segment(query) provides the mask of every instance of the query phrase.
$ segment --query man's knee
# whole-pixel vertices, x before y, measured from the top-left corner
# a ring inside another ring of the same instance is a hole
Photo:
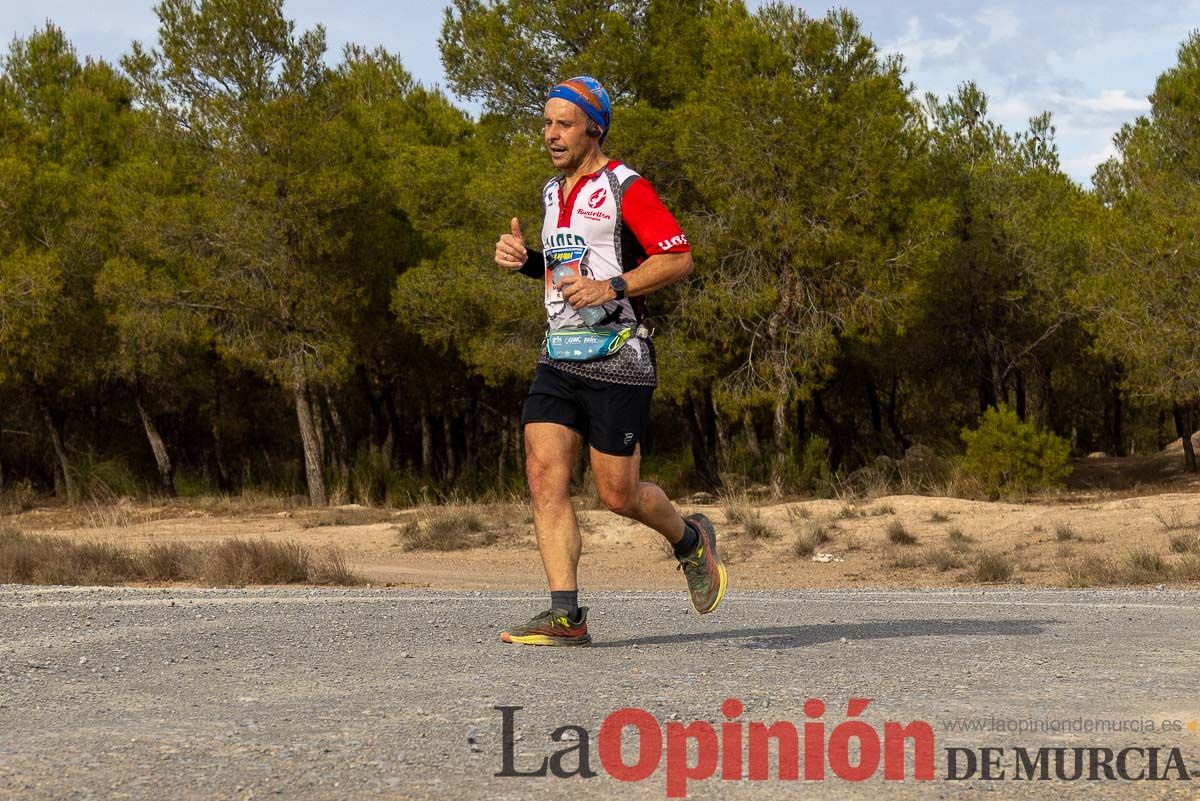
[[[564,470],[557,460],[546,460],[538,458],[526,458],[526,475],[531,495],[535,503],[551,501],[569,496],[569,470]]]
[[[634,516],[637,505],[637,484],[619,484],[598,487],[600,499],[610,511],[621,516],[630,517]]]

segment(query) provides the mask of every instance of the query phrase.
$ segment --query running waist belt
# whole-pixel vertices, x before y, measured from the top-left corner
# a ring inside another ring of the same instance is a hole
[[[590,361],[611,355],[619,350],[633,334],[634,329],[630,326],[618,328],[576,328],[562,329],[548,332],[546,338],[547,353],[551,359],[574,361]]]

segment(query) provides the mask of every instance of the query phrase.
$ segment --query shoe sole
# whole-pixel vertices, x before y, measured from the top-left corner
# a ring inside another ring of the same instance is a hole
[[[727,572],[725,567],[718,557],[718,570],[720,578],[718,595],[709,609],[702,611],[697,608],[696,611],[702,615],[711,613],[715,611],[722,601],[726,591],[728,580]]]
[[[716,558],[719,577],[719,586],[716,598],[708,609],[702,610],[696,606],[693,599],[693,607],[698,614],[703,615],[714,612],[720,604],[726,592],[728,581],[727,571],[719,555],[719,551],[716,545],[716,536],[715,532],[712,528],[711,522],[704,518],[711,533],[712,545],[710,550],[714,554]]]
[[[579,637],[557,637],[546,635],[535,635],[513,636],[505,632],[500,635],[502,642],[513,644],[520,644],[536,646],[565,647],[590,645],[592,641],[589,633]]]

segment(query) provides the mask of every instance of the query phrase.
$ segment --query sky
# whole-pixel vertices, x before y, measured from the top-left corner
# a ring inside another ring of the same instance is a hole
[[[928,2],[924,0],[846,0],[840,5],[852,11],[884,52],[903,54],[909,80],[919,93],[950,94],[965,80],[974,80],[989,97],[990,116],[1010,130],[1024,130],[1031,115],[1052,111],[1063,169],[1086,187],[1096,165],[1114,153],[1110,140],[1120,126],[1147,111],[1156,76],[1174,64],[1180,43],[1200,24],[1200,0],[1132,3],[1109,0],[1046,0],[1042,2]],[[442,19],[442,3],[405,0],[285,0],[285,12],[302,30],[323,23],[333,59],[348,40],[370,47],[381,45],[400,56],[407,69],[426,85],[436,84],[449,91],[436,47]],[[79,53],[115,61],[135,39],[153,45],[157,32],[152,0],[0,0],[0,36],[25,36],[48,19],[64,29]],[[794,2],[812,15],[823,15],[830,3]]]

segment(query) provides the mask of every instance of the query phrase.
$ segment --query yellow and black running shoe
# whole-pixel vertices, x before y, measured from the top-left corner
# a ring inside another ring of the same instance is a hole
[[[559,609],[550,609],[539,614],[525,624],[512,627],[500,633],[500,637],[503,642],[543,646],[583,646],[592,643],[586,625],[587,607],[580,607],[576,619],[572,620],[566,611]]]
[[[698,613],[703,615],[715,611],[722,600],[727,587],[728,579],[726,568],[718,556],[715,530],[708,518],[702,514],[694,514],[685,518],[685,523],[697,532],[699,540],[697,547],[692,553],[679,559],[679,569],[683,571],[687,579],[691,602]]]

